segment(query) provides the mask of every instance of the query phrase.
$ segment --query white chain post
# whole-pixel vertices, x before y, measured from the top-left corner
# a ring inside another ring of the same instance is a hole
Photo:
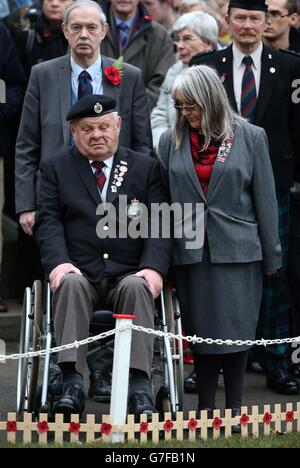
[[[112,389],[110,409],[110,423],[113,425],[123,425],[126,423],[129,377],[130,361],[132,334],[132,330],[131,326],[126,327],[126,325],[132,325],[132,321],[137,317],[132,315],[120,315],[116,314],[112,316],[116,319],[116,328],[114,350],[114,354],[112,380]],[[111,442],[115,443],[124,442],[125,434],[121,432],[111,433]],[[120,329],[125,326],[126,328]]]

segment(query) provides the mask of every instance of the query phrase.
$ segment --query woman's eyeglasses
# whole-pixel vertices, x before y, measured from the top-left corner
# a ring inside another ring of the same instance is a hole
[[[180,36],[173,36],[172,40],[175,45],[178,45],[181,41],[184,44],[188,44],[193,42],[198,39],[199,41],[200,37],[188,35],[189,36],[178,37]]]
[[[198,106],[197,104],[191,105],[183,105],[178,103],[174,103],[174,108],[177,110],[182,111],[184,110],[189,113],[195,111]]]

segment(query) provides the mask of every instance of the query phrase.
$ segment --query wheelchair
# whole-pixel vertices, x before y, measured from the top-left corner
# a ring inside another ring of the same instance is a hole
[[[20,354],[25,354],[29,352],[44,351],[44,356],[20,358],[18,365],[17,390],[17,411],[19,416],[24,412],[33,413],[36,417],[41,413],[47,413],[51,418],[55,395],[52,391],[50,383],[52,374],[59,373],[59,368],[55,362],[55,357],[48,352],[54,345],[54,330],[51,315],[51,292],[49,282],[44,285],[37,279],[31,288],[26,288],[24,295],[19,350]],[[156,337],[154,347],[154,364],[152,370],[152,380],[153,392],[156,396],[155,403],[156,408],[159,413],[170,412],[175,413],[183,410],[184,378],[182,341],[163,337]],[[155,326],[157,330],[178,334],[182,334],[180,310],[173,288],[167,284],[156,302],[155,317]],[[96,310],[93,314],[90,326],[90,335],[94,336],[106,332],[115,328],[115,321],[112,310]]]

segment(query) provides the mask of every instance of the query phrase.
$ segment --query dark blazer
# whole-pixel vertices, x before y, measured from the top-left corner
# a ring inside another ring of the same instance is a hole
[[[41,163],[41,184],[35,233],[40,250],[43,265],[48,275],[58,264],[71,263],[78,267],[91,282],[99,282],[103,276],[114,277],[136,272],[144,268],[151,268],[166,276],[171,252],[171,239],[124,239],[114,238],[100,239],[96,233],[96,227],[103,217],[96,214],[96,209],[102,203],[90,165],[89,161],[81,155],[75,146],[63,150],[52,158]],[[119,195],[127,195],[129,206],[134,198],[148,206],[152,203],[159,203],[169,201],[164,191],[158,162],[153,158],[120,147],[114,160],[107,196],[107,203],[113,203],[117,211],[117,220],[119,224],[121,216],[125,216],[125,223],[129,222],[125,207],[121,207],[119,216]],[[111,189],[114,171],[118,164],[124,165],[121,161],[127,162],[127,170],[122,184],[115,193]]]
[[[6,87],[6,103],[0,103],[0,157],[7,156],[9,152],[10,135],[10,131],[12,127],[12,123],[19,115],[26,85],[26,78],[19,61],[14,44],[9,32],[0,20],[0,80],[4,80]],[[2,89],[3,83],[2,81],[1,87]]]
[[[41,160],[51,158],[70,144],[70,129],[66,117],[71,107],[71,68],[70,55],[44,62],[33,67],[25,98],[16,148],[16,212],[34,211],[37,207],[36,192],[39,175],[39,165]],[[140,70],[128,64],[124,64],[122,83],[118,86],[113,85],[103,73],[103,93],[116,99],[118,112],[122,118],[122,124],[120,138],[120,145],[151,155],[152,138],[149,113],[145,89]],[[112,64],[115,60],[102,56],[102,63],[103,71]]]
[[[293,103],[292,95],[295,90],[292,85],[294,81],[300,78],[300,57],[292,52],[280,50],[278,51],[264,46],[262,57],[262,66],[260,87],[255,117],[254,124],[265,129],[269,143],[269,151],[277,189],[286,189],[293,185],[295,176],[294,171],[295,158],[299,159],[299,152],[300,104]],[[233,82],[233,57],[232,46],[217,52],[196,55],[191,60],[190,65],[207,64],[216,69],[223,81],[229,99],[233,109],[237,111]]]

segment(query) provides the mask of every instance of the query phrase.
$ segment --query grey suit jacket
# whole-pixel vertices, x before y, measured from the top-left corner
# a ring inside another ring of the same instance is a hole
[[[46,158],[50,158],[64,147],[69,145],[70,139],[69,125],[66,119],[67,114],[71,107],[71,69],[70,54],[62,57],[33,66],[25,98],[16,147],[16,212],[34,211],[37,207],[36,194],[40,160]],[[120,145],[150,155],[152,148],[152,138],[149,113],[145,89],[140,70],[128,64],[124,64],[122,83],[118,86],[114,86],[103,73],[103,94],[116,98],[117,107],[122,120],[122,126],[120,136]],[[104,71],[115,60],[102,56],[102,65]]]
[[[259,261],[263,260],[265,268],[279,268],[282,264],[281,248],[278,233],[278,215],[274,179],[268,151],[268,142],[264,130],[242,121],[236,124],[233,142],[229,156],[223,161],[216,158],[206,198],[197,177],[192,158],[188,131],[186,131],[182,144],[176,150],[171,131],[165,132],[161,137],[158,154],[164,180],[169,188],[172,203],[193,203],[193,216],[195,217],[196,203],[204,203],[204,224],[208,239],[211,259],[212,263],[239,263]],[[183,265],[201,262],[203,257],[203,247],[195,250],[186,248],[186,238],[174,240],[173,265]]]

